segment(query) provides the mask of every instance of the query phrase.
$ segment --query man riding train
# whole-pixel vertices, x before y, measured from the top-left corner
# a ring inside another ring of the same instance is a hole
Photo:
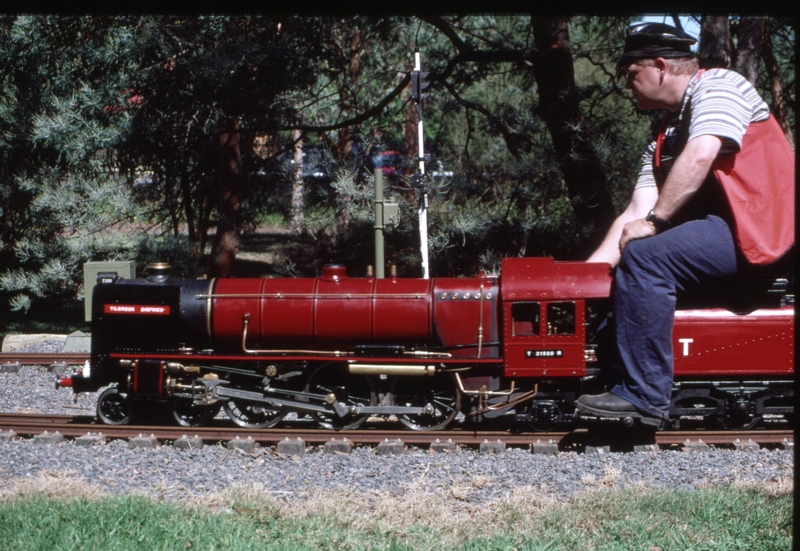
[[[642,23],[629,27],[623,54],[617,66],[627,73],[626,89],[630,89],[639,110],[665,109],[667,113],[656,126],[642,158],[642,168],[628,207],[617,217],[598,249],[587,260],[608,263],[615,269],[613,298],[615,333],[621,379],[608,393],[581,396],[575,404],[582,413],[603,417],[637,417],[652,425],[668,419],[674,362],[672,339],[676,294],[709,287],[740,277],[774,277],[792,270],[794,250],[795,159],[786,137],[766,104],[749,82],[736,72],[720,69],[701,70],[689,50],[696,39],[667,24]]]

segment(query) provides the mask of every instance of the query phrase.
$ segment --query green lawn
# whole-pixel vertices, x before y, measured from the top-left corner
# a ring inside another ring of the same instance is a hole
[[[459,515],[441,508],[446,501],[431,502],[426,512],[407,513],[402,502],[355,500],[349,493],[331,497],[325,506],[292,505],[252,493],[233,494],[222,503],[185,505],[156,502],[142,497],[86,497],[63,499],[33,495],[3,500],[0,504],[0,548],[8,551],[63,550],[257,550],[348,549],[424,550],[451,549],[478,550],[640,550],[644,551],[693,550],[790,550],[793,530],[791,491],[767,492],[742,486],[691,491],[639,489],[614,490],[600,489],[586,493],[569,504],[549,502],[521,492],[484,508],[466,507]]]

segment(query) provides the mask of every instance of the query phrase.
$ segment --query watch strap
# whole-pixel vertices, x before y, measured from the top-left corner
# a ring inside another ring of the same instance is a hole
[[[650,222],[655,226],[657,230],[662,230],[668,228],[671,224],[667,221],[658,217],[652,208],[646,217],[646,221]]]

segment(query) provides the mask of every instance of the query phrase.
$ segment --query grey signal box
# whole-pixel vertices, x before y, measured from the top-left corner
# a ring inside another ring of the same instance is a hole
[[[136,275],[134,261],[110,261],[108,262],[88,262],[84,264],[83,269],[84,274],[85,310],[85,321],[91,321],[92,317],[92,300],[93,288],[97,283],[98,277],[101,273],[105,275],[116,274],[116,277],[121,278],[134,279]]]

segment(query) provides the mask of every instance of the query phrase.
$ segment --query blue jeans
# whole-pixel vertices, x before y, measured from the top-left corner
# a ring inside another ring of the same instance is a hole
[[[704,219],[689,221],[651,237],[628,242],[616,271],[613,303],[617,346],[622,369],[622,381],[610,391],[631,403],[642,412],[659,417],[668,416],[673,376],[673,355],[672,334],[677,293],[707,285],[714,285],[714,279],[734,276],[737,271],[737,254],[731,230],[724,220],[716,216],[709,216]]]

